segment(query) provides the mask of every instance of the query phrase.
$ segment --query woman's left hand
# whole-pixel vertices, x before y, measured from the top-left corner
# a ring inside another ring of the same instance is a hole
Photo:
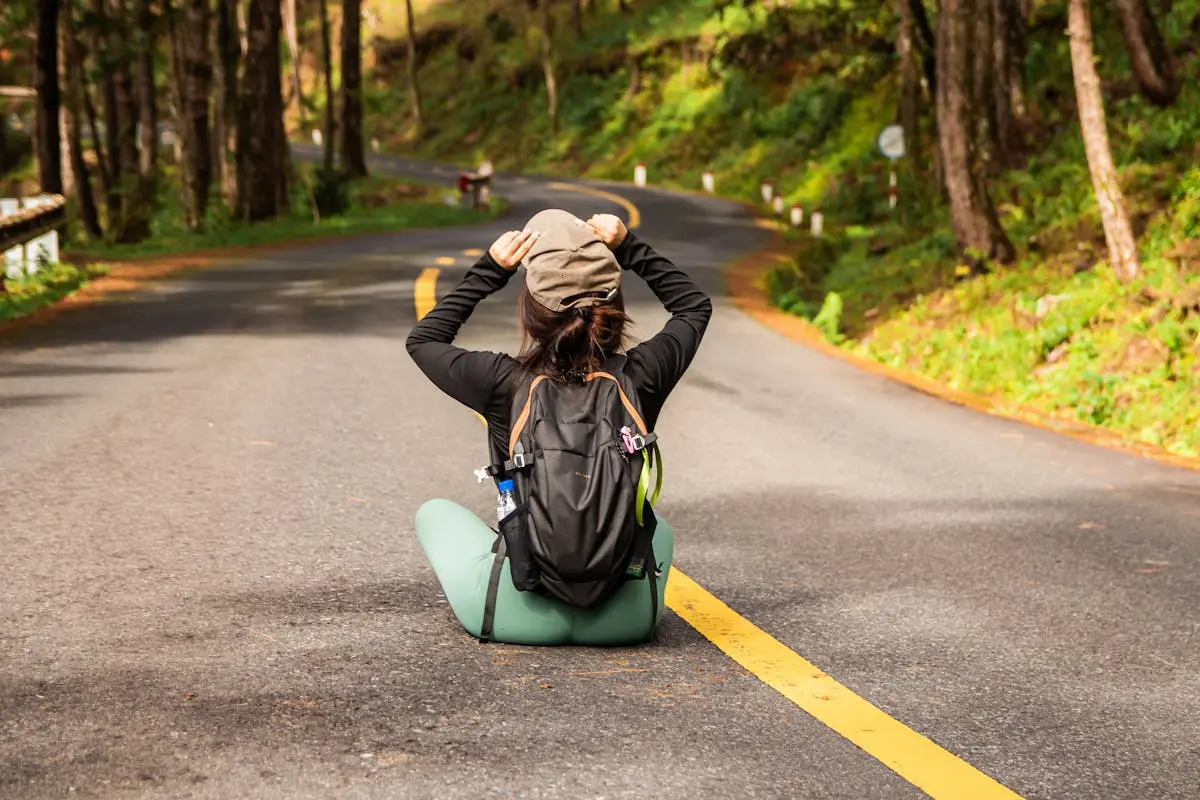
[[[489,251],[492,258],[503,268],[513,270],[519,265],[540,237],[539,232],[527,231],[509,231],[499,237],[492,245]]]

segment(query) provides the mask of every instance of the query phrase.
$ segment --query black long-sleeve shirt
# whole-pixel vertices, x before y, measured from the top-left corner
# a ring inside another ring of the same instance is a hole
[[[519,364],[508,354],[485,351],[471,351],[453,345],[453,339],[481,300],[504,287],[515,272],[499,266],[487,253],[470,269],[456,288],[440,300],[414,327],[406,342],[408,352],[422,372],[445,393],[482,415],[488,426],[491,457],[498,461],[507,456],[513,395],[517,388]],[[623,370],[637,389],[647,426],[653,430],[664,403],[692,361],[698,349],[712,313],[711,301],[687,274],[630,232],[614,252],[622,268],[642,278],[671,315],[660,333],[627,351]]]

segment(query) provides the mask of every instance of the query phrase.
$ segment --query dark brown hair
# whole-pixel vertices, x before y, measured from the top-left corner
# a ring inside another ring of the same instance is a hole
[[[632,322],[625,312],[622,293],[618,292],[612,300],[602,304],[559,312],[547,308],[535,300],[526,289],[521,292],[519,303],[519,315],[522,331],[522,345],[518,361],[527,372],[560,381],[598,371],[603,361],[620,351],[629,342],[626,328]]]

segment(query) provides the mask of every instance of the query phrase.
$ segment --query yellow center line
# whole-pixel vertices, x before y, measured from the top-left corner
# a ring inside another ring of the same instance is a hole
[[[631,230],[640,227],[641,216],[638,207],[626,198],[596,188],[566,183],[555,182],[548,184],[548,188],[564,191],[571,191],[586,194],[607,200],[624,208],[628,214],[628,219],[626,223],[627,228]]]
[[[425,268],[419,274],[414,285],[414,295],[417,319],[421,319],[436,306],[436,284],[440,270],[433,268]]]
[[[1020,799],[1015,793],[863,699],[742,616],[673,566],[666,590],[666,602],[669,607],[728,656],[812,716],[871,755],[918,788],[934,798],[970,798],[974,800]]]
[[[807,713],[866,752],[913,785],[934,798],[962,798],[972,800],[1021,800],[1019,795],[856,694],[725,604],[672,564],[666,591],[666,605],[726,655]],[[439,269],[427,268],[418,275],[414,291],[418,319],[436,305],[436,285]],[[633,229],[641,223],[638,208],[625,198],[595,189],[567,184],[550,184],[551,188],[597,195],[623,206],[629,213],[628,228]]]

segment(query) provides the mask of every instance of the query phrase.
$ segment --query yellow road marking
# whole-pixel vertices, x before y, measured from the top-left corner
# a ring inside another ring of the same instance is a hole
[[[475,248],[471,248],[463,251],[463,255],[470,257],[477,257],[482,256],[484,252],[482,249]]]
[[[455,263],[455,259],[452,257],[444,256],[436,258],[435,264],[444,265],[452,265]]]
[[[626,223],[627,228],[631,230],[639,227],[641,219],[640,212],[637,206],[627,199],[615,194],[590,187],[555,182],[548,184],[548,188],[566,191],[572,191],[590,195],[604,199],[621,206],[625,209],[629,217]]]
[[[666,605],[730,658],[806,712],[884,764],[895,773],[934,798],[969,798],[973,800],[1021,800],[1019,795],[857,695],[726,605],[673,565],[666,589]],[[418,319],[435,306],[438,269],[428,268],[419,274],[414,292]],[[609,193],[568,184],[551,184],[551,188],[595,194],[623,206],[629,213],[628,228],[640,225],[640,212],[632,202]]]
[[[767,633],[761,630],[673,566],[666,591],[666,603],[671,609],[735,661],[811,715],[871,755],[905,779],[934,798],[970,798],[974,800],[1020,800],[1015,793],[858,696]]]
[[[436,282],[440,271],[435,268],[425,268],[419,274],[414,284],[414,296],[416,307],[416,314],[418,319],[423,318],[436,304]]]

